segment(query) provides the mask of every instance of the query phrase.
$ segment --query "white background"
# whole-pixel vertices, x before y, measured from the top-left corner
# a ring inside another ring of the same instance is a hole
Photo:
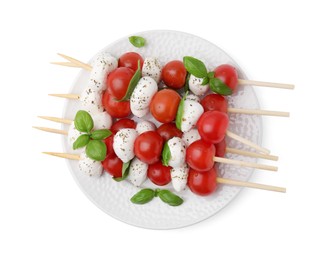
[[[0,1],[0,54],[1,84],[0,88],[1,124],[0,131],[1,135],[0,226],[0,259],[165,259],[170,258],[211,259],[291,259],[296,257],[310,259],[322,259],[323,205],[323,174],[321,166],[322,144],[322,99],[323,21],[321,1],[190,1],[107,1]],[[199,224],[178,230],[162,231],[140,229],[115,220],[98,209],[83,195],[67,169],[65,161],[42,155],[40,151],[58,151],[62,150],[60,137],[34,130],[31,125],[40,125],[59,128],[56,124],[42,121],[37,115],[61,116],[64,100],[47,97],[50,92],[61,93],[67,92],[78,70],[49,65],[49,61],[61,60],[55,54],[61,52],[86,61],[95,53],[112,41],[133,33],[152,29],[170,29],[188,32],[209,40],[224,50],[237,61],[251,79],[296,84],[295,91],[257,88],[257,94],[263,109],[291,111],[291,118],[264,118],[264,145],[280,156],[278,173],[259,171],[254,174],[252,181],[288,187],[286,194],[244,189],[236,200],[212,218]]]

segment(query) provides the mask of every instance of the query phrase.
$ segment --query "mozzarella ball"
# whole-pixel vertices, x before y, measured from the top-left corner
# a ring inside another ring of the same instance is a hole
[[[154,79],[157,83],[160,81],[161,77],[162,67],[158,59],[154,57],[149,57],[145,59],[142,69],[142,76],[148,76]]]
[[[131,109],[132,114],[137,117],[140,118],[141,118],[148,114],[150,110],[149,111],[149,107],[141,110],[140,110],[132,108]]]
[[[185,189],[187,183],[189,168],[186,163],[181,167],[171,169],[170,174],[171,172],[172,185],[175,190],[175,191],[180,192]]]
[[[200,135],[197,129],[194,128],[190,130],[189,131],[184,133],[182,137],[183,142],[184,142],[186,147],[187,147],[192,143],[196,141],[201,139]]]
[[[196,95],[192,94],[188,94],[186,97],[186,100],[196,101],[196,102],[200,103],[200,98]]]
[[[142,185],[147,178],[148,165],[137,158],[135,157],[131,162],[129,170],[129,174],[127,179],[135,186],[139,186]]]
[[[193,75],[190,75],[189,83],[189,87],[190,91],[196,95],[200,96],[205,94],[209,89],[209,84],[203,85],[202,86],[203,78],[198,78]]]
[[[98,113],[100,113],[104,111],[102,104],[102,92],[95,91],[92,89],[88,87],[86,88],[85,88],[81,94],[80,98],[80,102],[82,109],[90,113],[92,116]]]
[[[150,131],[155,131],[156,129],[156,128],[155,124],[149,121],[142,121],[138,123],[137,124],[136,129],[138,133],[138,135],[139,135],[145,132]]]
[[[82,152],[80,155],[79,166],[79,170],[83,173],[89,176],[93,176],[98,177],[102,175],[103,169],[102,165],[100,161],[96,161],[91,159],[87,156],[85,152]]]
[[[187,100],[184,101],[184,106],[183,113],[181,121],[181,128],[182,132],[186,132],[193,128],[196,124],[201,115],[203,114],[204,110],[201,104],[195,101]]]
[[[170,151],[171,157],[168,163],[170,165],[169,166],[177,168],[178,167],[182,167],[185,163],[186,152],[186,148],[184,143],[181,138],[177,137],[172,137],[174,138],[169,139],[167,143]]]
[[[73,121],[68,130],[68,134],[67,137],[68,143],[70,147],[73,147],[73,143],[76,141],[79,136],[83,134],[84,133],[82,133],[75,128],[74,121]]]
[[[129,162],[130,160],[134,158],[135,154],[134,153],[134,144],[135,140],[138,135],[137,131],[134,129],[129,128],[125,128],[120,130],[115,134],[113,141],[113,148],[115,153],[118,157],[120,159],[125,163]]]
[[[106,129],[110,129],[112,125],[112,118],[107,112],[103,112],[93,115],[92,117],[94,124],[93,130]]]

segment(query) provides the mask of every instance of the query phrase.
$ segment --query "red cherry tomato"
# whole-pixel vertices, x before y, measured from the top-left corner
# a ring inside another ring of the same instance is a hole
[[[198,140],[189,145],[186,151],[186,161],[189,166],[195,170],[203,172],[203,171],[207,171],[211,169],[214,165],[214,162],[213,158],[215,155],[215,147],[213,144],[206,142],[203,140]]]
[[[208,142],[215,144],[221,142],[225,136],[228,127],[229,121],[227,114],[217,111],[209,111],[204,113],[203,113],[199,120],[198,119],[197,125],[198,131],[202,139]]]
[[[226,141],[225,137],[222,141],[216,144],[215,145],[216,152],[215,156],[220,157],[224,157],[226,153]]]
[[[112,125],[110,130],[115,134],[116,133],[120,130],[126,128],[130,128],[135,129],[136,127],[136,122],[134,120],[127,118],[122,118],[117,121]]]
[[[163,140],[161,136],[155,131],[148,131],[141,134],[136,138],[134,146],[134,152],[137,157],[143,162],[147,163],[148,164],[152,164],[158,161],[160,157],[162,151],[163,145]]]
[[[150,111],[154,118],[159,121],[159,122],[164,123],[172,122],[176,117],[177,111],[181,98],[179,94],[175,91],[170,89],[163,89],[155,94],[152,99],[150,105]]]
[[[144,61],[144,60],[141,55],[135,52],[129,52],[120,56],[118,63],[118,66],[121,67],[126,67],[131,69],[134,71],[136,71],[138,67],[138,60],[140,60],[140,62],[141,68],[142,68]]]
[[[105,171],[114,177],[119,178],[117,177],[122,177],[122,170],[123,162],[114,154],[116,153],[109,153],[106,157],[104,161],[103,160],[102,165]]]
[[[109,92],[105,91],[102,96],[102,104],[104,108],[112,117],[117,118],[121,118],[129,116],[131,113],[130,106],[130,102],[128,101],[124,101],[120,102],[115,100],[114,97],[107,93]]]
[[[181,138],[183,134],[182,131],[181,131],[177,128],[175,123],[165,123],[161,125],[157,128],[157,131],[164,140],[165,142],[174,137],[177,137]]]
[[[129,83],[134,74],[134,72],[131,68],[121,67],[114,70],[108,75],[106,84],[108,93],[118,100],[122,99],[125,95],[127,91]]]
[[[206,96],[200,102],[203,107],[205,112],[210,111],[219,111],[225,113],[227,113],[227,110],[228,106],[226,98],[224,96],[217,94],[210,94]]]
[[[171,180],[171,175],[170,173],[171,167],[167,166],[164,166],[161,161],[156,162],[156,163],[149,165],[147,177],[155,184],[161,186],[167,185]]]
[[[214,71],[214,76],[219,79],[223,82],[234,92],[238,84],[238,74],[236,70],[233,66],[226,64],[225,64],[218,66]]]
[[[217,188],[217,181],[216,183],[217,175],[217,169],[218,168],[214,167],[213,168],[206,172],[200,172],[195,170],[191,168],[189,171],[188,180],[188,186],[192,192],[198,195],[202,196],[206,196],[212,194]]]
[[[176,89],[182,88],[184,86],[186,78],[186,70],[182,61],[175,60],[167,63],[163,68],[161,77],[165,84],[169,87]]]
[[[107,148],[107,155],[111,153],[114,153],[113,146],[113,142],[114,134],[111,134],[109,137],[103,140]]]

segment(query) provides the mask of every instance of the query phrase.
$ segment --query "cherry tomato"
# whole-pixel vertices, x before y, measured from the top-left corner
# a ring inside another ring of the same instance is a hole
[[[165,142],[174,137],[177,137],[181,138],[183,134],[182,131],[181,131],[177,128],[175,123],[165,123],[161,125],[157,128],[157,131],[164,140]]]
[[[134,152],[137,157],[143,162],[147,163],[148,164],[152,164],[158,161],[160,157],[162,151],[163,145],[163,140],[161,136],[155,131],[148,131],[141,134],[136,138],[134,146]]]
[[[195,170],[191,168],[189,171],[188,180],[188,186],[192,192],[198,195],[202,196],[206,196],[212,194],[217,188],[217,181],[216,183],[217,175],[217,169],[218,168],[214,167],[213,168],[206,172],[200,172]]]
[[[182,88],[184,86],[186,78],[186,70],[182,61],[175,60],[167,63],[163,68],[161,77],[165,84],[169,87],[176,89]]]
[[[208,142],[210,142],[214,144],[221,142],[225,136],[228,127],[229,121],[227,114],[217,111],[208,111],[204,113],[203,113],[199,120],[198,119],[197,125],[198,131],[202,139]]]
[[[123,162],[114,154],[116,153],[109,153],[106,157],[104,161],[103,160],[102,165],[105,171],[114,177],[119,178],[117,177],[122,177],[122,170]]]
[[[217,94],[210,94],[206,96],[200,102],[203,107],[205,112],[210,111],[215,111],[213,110],[219,111],[225,113],[227,113],[227,110],[228,106],[226,98],[224,96]]]
[[[155,94],[152,99],[150,105],[150,111],[154,118],[159,121],[159,122],[164,123],[172,122],[176,117],[177,111],[181,98],[179,94],[175,91],[170,89],[163,89]]]
[[[107,155],[111,153],[114,153],[113,146],[113,142],[114,134],[111,134],[110,136],[103,140],[107,148]]]
[[[171,180],[171,175],[170,173],[171,167],[167,166],[164,166],[161,161],[156,162],[156,163],[149,165],[147,177],[155,184],[161,186],[167,185]]]
[[[131,68],[121,67],[114,70],[108,75],[106,83],[108,93],[118,100],[122,99],[125,95],[127,91],[129,83],[134,74],[134,72]]]
[[[233,66],[226,64],[225,64],[218,66],[214,71],[214,76],[219,79],[223,82],[234,92],[238,84],[238,74],[236,70]]]
[[[118,63],[118,66],[121,67],[126,67],[131,69],[134,71],[136,71],[138,67],[138,60],[140,60],[140,62],[141,68],[142,68],[144,61],[144,60],[141,55],[135,52],[129,52],[120,56]]]
[[[116,133],[120,130],[126,128],[130,128],[135,129],[136,127],[136,122],[134,120],[127,118],[123,118],[117,121],[112,125],[110,130],[115,134]]]
[[[216,144],[215,145],[216,152],[215,156],[220,157],[224,157],[224,156],[226,152],[226,140],[225,137],[222,141]]]
[[[206,142],[203,140],[198,140],[189,145],[186,151],[186,161],[189,166],[195,170],[203,172],[203,171],[207,171],[211,169],[214,165],[214,161],[213,158],[215,155],[215,147],[213,144]]]
[[[102,96],[102,104],[104,108],[112,117],[117,118],[121,118],[129,116],[131,113],[130,106],[130,102],[128,101],[124,101],[120,102],[115,100],[114,97],[107,93],[109,92],[105,91]]]

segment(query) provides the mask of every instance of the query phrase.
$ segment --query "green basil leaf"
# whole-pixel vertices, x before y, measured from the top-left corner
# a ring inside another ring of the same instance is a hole
[[[102,161],[104,160],[106,156],[107,150],[106,146],[104,142],[100,140],[90,140],[86,147],[86,155],[90,158],[96,161]]]
[[[101,130],[96,130],[91,133],[91,138],[95,140],[102,140],[110,136],[113,133],[110,130],[106,129],[99,129]]]
[[[116,101],[125,101],[129,100],[134,90],[138,83],[141,78],[141,71],[140,64],[140,60],[138,60],[138,67],[130,82],[129,83],[126,94],[125,95],[122,99]]]
[[[167,141],[164,145],[162,153],[162,163],[164,166],[168,166],[169,161],[171,157],[171,153],[168,145],[168,143]]]
[[[81,148],[85,146],[89,143],[90,139],[90,136],[88,134],[85,134],[81,135],[77,138],[73,144],[73,149],[75,150]]]
[[[144,204],[149,202],[153,199],[155,195],[155,191],[151,189],[143,189],[137,193],[130,199],[132,203],[137,204]]]
[[[208,84],[209,82],[209,78],[208,77],[204,77],[202,82],[201,85],[204,86]]]
[[[217,78],[211,78],[209,83],[211,91],[212,91],[221,95],[227,96],[232,94],[232,89],[227,86],[224,82]]]
[[[190,75],[192,74],[188,73],[187,73],[185,81],[184,90],[185,94],[188,90],[189,92],[189,83]]]
[[[186,92],[180,102],[178,108],[176,116],[176,121],[175,119],[176,127],[180,130],[181,130],[181,126],[182,120],[184,109],[184,102],[186,99],[186,95],[187,97],[188,92]]]
[[[158,197],[164,202],[171,206],[178,206],[182,204],[183,203],[183,199],[173,193],[168,190],[160,190],[158,193]]]
[[[214,72],[212,71],[213,72],[209,72],[207,75],[209,79],[216,77],[214,76]]]
[[[186,69],[188,72],[196,77],[201,78],[207,77],[207,71],[206,67],[203,62],[193,57],[187,56],[186,55],[183,59],[184,65]]]
[[[137,36],[133,36],[129,37],[129,39],[130,43],[136,47],[140,48],[144,46],[145,44],[145,39],[143,37]]]
[[[91,115],[87,112],[83,110],[79,110],[76,114],[74,121],[75,128],[79,131],[82,132],[90,133],[90,132],[92,129],[94,124]]]
[[[122,177],[113,178],[113,180],[117,181],[118,182],[125,180],[128,176],[129,175],[130,165],[131,161],[130,161],[126,163],[123,163],[122,168]]]

